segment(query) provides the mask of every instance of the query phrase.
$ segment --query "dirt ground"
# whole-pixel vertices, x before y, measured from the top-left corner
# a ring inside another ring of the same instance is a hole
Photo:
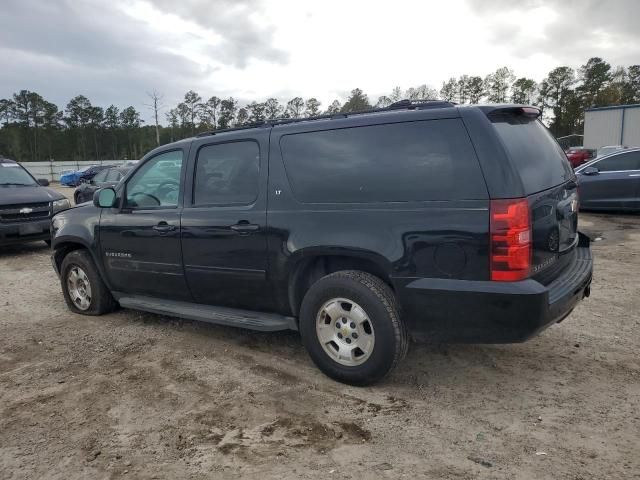
[[[374,387],[348,387],[324,377],[311,362],[295,333],[263,334],[123,310],[101,317],[78,317],[67,310],[44,243],[0,249],[0,478],[100,479],[105,478],[254,478],[262,480],[303,478],[588,479],[640,478],[640,216],[582,215],[580,228],[598,241],[593,244],[596,271],[591,295],[568,319],[523,345],[411,345],[408,357],[393,374]]]

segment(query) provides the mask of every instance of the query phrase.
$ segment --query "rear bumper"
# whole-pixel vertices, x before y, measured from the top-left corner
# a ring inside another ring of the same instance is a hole
[[[50,229],[51,218],[46,218],[41,220],[25,222],[4,224],[0,224],[0,246],[23,243],[42,240],[48,240],[51,238]]]
[[[573,262],[559,277],[546,286],[532,279],[516,282],[474,281],[424,278],[411,281],[397,288],[404,318],[413,337],[421,341],[463,343],[511,343],[525,341],[549,326],[564,319],[582,298],[589,296],[593,267],[593,263],[588,237],[581,234]]]

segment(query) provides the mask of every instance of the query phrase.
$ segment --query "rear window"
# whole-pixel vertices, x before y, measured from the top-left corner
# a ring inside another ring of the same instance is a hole
[[[573,175],[573,171],[564,153],[553,137],[539,121],[522,116],[510,115],[498,115],[491,118],[495,128],[511,160],[519,171],[526,194],[532,194],[559,185],[571,179]]]
[[[286,170],[296,198],[305,203],[355,203],[468,199],[487,199],[487,192],[476,157],[466,130],[459,119],[447,119],[378,125],[286,135],[282,137],[280,143]]]

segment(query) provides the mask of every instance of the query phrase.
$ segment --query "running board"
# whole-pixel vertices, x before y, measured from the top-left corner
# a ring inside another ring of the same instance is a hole
[[[272,313],[265,313],[253,311],[222,307],[171,300],[167,300],[144,296],[124,294],[113,292],[114,296],[122,307],[136,310],[140,310],[157,314],[172,316],[193,320],[260,331],[298,330],[295,318]]]

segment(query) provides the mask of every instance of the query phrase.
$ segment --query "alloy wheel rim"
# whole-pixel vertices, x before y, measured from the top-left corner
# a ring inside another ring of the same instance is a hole
[[[369,359],[375,346],[375,335],[372,323],[364,309],[354,301],[344,298],[333,298],[322,305],[318,312],[316,320],[316,332],[318,341],[327,355],[342,366],[354,366],[361,365]]]
[[[76,307],[81,310],[87,310],[91,304],[92,294],[90,282],[84,270],[78,266],[74,265],[69,270],[67,277],[67,287],[69,296]]]

